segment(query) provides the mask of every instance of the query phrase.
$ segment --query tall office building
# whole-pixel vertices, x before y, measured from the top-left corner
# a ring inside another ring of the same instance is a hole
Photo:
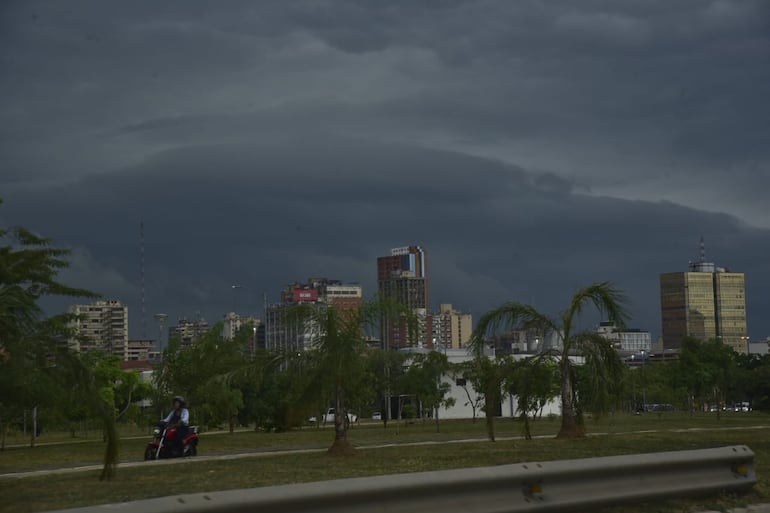
[[[383,328],[382,340],[384,348],[421,347],[432,347],[432,320],[429,314],[429,281],[427,269],[427,257],[424,248],[417,246],[407,246],[392,249],[390,255],[379,257],[377,261],[377,269],[378,291],[382,297],[401,303],[416,314],[418,323],[417,334],[410,334],[406,323],[395,321],[386,322]]]
[[[675,349],[680,347],[682,338],[688,336],[704,340],[717,337],[737,352],[746,353],[748,349],[747,344],[747,323],[745,301],[745,278],[743,273],[731,272],[705,260],[705,252],[701,238],[701,257],[699,262],[690,263],[688,272],[666,273],[660,275],[661,310],[662,320],[663,344],[665,349]]]
[[[129,359],[128,330],[128,308],[117,300],[106,300],[88,304],[74,305],[69,308],[69,312],[77,316],[72,323],[75,335],[68,343],[69,347],[76,351],[82,351],[97,350],[120,357],[124,361]]]
[[[442,350],[447,349],[461,349],[466,347],[471,338],[472,332],[472,317],[470,313],[465,313],[455,310],[451,304],[441,304],[438,313],[432,316],[433,339],[432,341],[434,348]]]

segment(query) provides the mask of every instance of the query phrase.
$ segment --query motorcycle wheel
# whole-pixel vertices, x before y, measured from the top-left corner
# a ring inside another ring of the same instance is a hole
[[[155,459],[156,451],[153,447],[148,447],[145,451],[144,456],[144,460],[146,461]]]

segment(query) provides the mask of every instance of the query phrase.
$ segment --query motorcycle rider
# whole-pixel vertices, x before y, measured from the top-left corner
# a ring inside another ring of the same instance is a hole
[[[183,450],[183,440],[188,436],[189,430],[189,414],[184,397],[180,396],[175,396],[173,402],[174,408],[167,416],[164,420],[168,427],[177,426],[177,435],[174,444],[174,452],[181,454]]]

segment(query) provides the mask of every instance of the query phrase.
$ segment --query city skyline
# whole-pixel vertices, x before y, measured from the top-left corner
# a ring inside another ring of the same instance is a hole
[[[476,317],[508,300],[521,301],[556,316],[576,288],[598,281],[611,280],[631,298],[632,325],[660,335],[659,273],[682,270],[697,257],[697,238],[708,240],[710,258],[745,274],[749,336],[758,340],[770,335],[770,219],[766,204],[770,188],[769,67],[755,65],[768,57],[770,5],[763,0],[570,2],[521,3],[504,0],[435,2],[252,2],[235,0],[227,6],[193,2],[162,10],[143,0],[119,7],[93,1],[41,2],[3,2],[0,38],[0,127],[2,225],[21,225],[73,249],[72,264],[61,279],[131,304],[130,327],[141,317],[140,223],[144,221],[146,313],[166,312],[171,320],[200,313],[213,322],[234,307],[253,315],[261,310],[262,296],[304,276],[331,276],[360,283],[368,295],[377,288],[371,262],[391,245],[414,240],[430,249],[431,303],[450,303]],[[63,311],[69,303],[49,300],[47,312]],[[150,316],[147,337],[155,331]]]
[[[699,261],[688,261],[688,272],[664,273],[659,274],[662,320],[662,331],[659,337],[650,340],[649,328],[628,330],[628,336],[647,332],[647,346],[660,340],[664,349],[677,349],[683,335],[704,339],[718,337],[738,352],[745,352],[750,339],[747,335],[745,285],[744,275],[706,261],[704,240],[701,236],[699,247],[700,253]],[[267,293],[263,294],[262,312],[236,311],[226,312],[210,325],[198,310],[196,319],[190,320],[185,316],[178,317],[177,325],[167,326],[169,335],[199,323],[207,329],[218,322],[224,322],[225,337],[232,337],[238,328],[228,327],[228,320],[236,319],[264,323],[266,310],[271,311],[302,303],[323,303],[334,304],[343,310],[359,306],[365,298],[378,294],[391,295],[395,292],[409,292],[413,287],[391,287],[389,283],[395,279],[396,285],[405,279],[415,280],[426,290],[421,294],[407,294],[407,305],[420,311],[428,319],[421,339],[404,344],[389,342],[384,347],[434,347],[437,337],[443,337],[447,327],[441,325],[440,319],[445,312],[452,312],[452,323],[458,322],[458,315],[472,320],[472,314],[455,311],[450,304],[441,302],[437,307],[426,300],[428,285],[427,257],[423,245],[410,245],[391,249],[389,255],[376,257],[378,290],[367,296],[358,282],[324,278],[309,278],[304,282],[295,280],[284,286],[278,295],[281,301],[269,303]],[[688,309],[696,308],[699,313],[712,317],[711,324],[701,322],[700,328],[692,330],[687,324],[673,329],[671,323],[678,319],[671,308]],[[732,319],[732,310],[722,311],[719,305],[725,302],[731,303],[733,292],[740,293],[740,312],[743,316],[740,324],[726,329],[720,326],[724,319]],[[127,319],[128,308],[118,298],[86,304],[69,306],[70,312],[95,310],[95,306],[118,305]],[[690,295],[685,294],[676,306],[666,298],[672,295],[681,295],[680,289],[687,290],[689,275]],[[602,332],[614,324],[600,317],[593,327]],[[468,339],[467,326],[449,337]],[[726,293],[720,292],[720,283],[726,280],[730,284]],[[704,306],[701,296],[706,293],[710,297],[708,305]],[[123,333],[125,339],[140,340],[131,333]],[[451,343],[452,348],[463,347],[458,338]],[[190,334],[182,337],[184,344],[192,340]],[[690,306],[691,296],[700,302]],[[134,324],[146,325],[140,318]],[[754,338],[751,342],[760,342],[762,338]],[[231,289],[243,289],[242,284]],[[409,300],[420,300],[412,305]],[[433,345],[428,339],[433,336]]]

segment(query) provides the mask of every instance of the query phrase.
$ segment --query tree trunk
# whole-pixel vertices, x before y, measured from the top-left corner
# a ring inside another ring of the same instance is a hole
[[[233,415],[231,415],[229,419],[229,432],[230,434],[234,434],[235,420],[236,417]]]
[[[343,389],[338,385],[335,392],[335,409],[334,420],[335,438],[333,443],[327,453],[332,456],[351,456],[357,453],[356,449],[351,445],[347,439],[347,413],[345,409]]]
[[[485,407],[486,420],[486,424],[487,432],[489,440],[493,442],[495,441],[494,424],[494,418],[492,409]]]
[[[580,438],[586,435],[584,429],[578,418],[579,413],[576,411],[574,388],[569,360],[561,365],[561,390],[562,412],[562,421],[560,430],[557,435],[557,438]],[[565,354],[564,359],[568,358]]]
[[[32,425],[31,429],[30,448],[34,448],[37,434],[37,407],[32,408]]]
[[[524,431],[525,439],[528,440],[532,440],[531,430],[529,421],[529,417],[525,411],[523,415],[524,425]]]
[[[438,405],[435,409],[435,414],[436,432],[438,433],[440,432],[439,415],[439,409]]]
[[[485,396],[485,403],[484,408],[486,420],[486,427],[489,440],[493,442],[495,441],[494,423],[494,415],[496,407],[495,404],[500,402],[497,394],[490,385]]]

